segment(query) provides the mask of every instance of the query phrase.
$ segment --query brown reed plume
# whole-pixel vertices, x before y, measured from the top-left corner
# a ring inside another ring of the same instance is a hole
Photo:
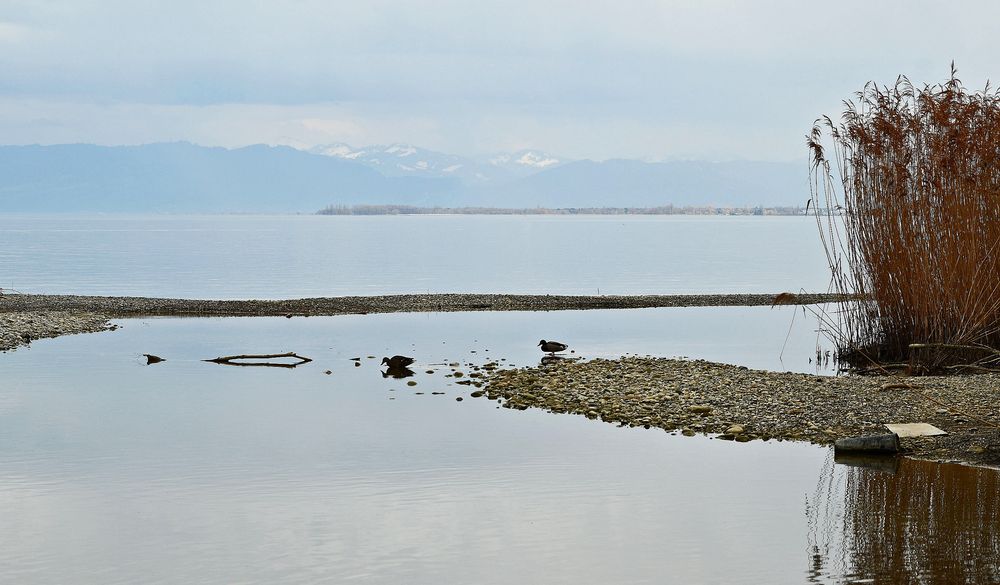
[[[834,288],[843,295],[855,295],[842,308],[834,336],[843,356],[875,363],[906,362],[927,371],[948,368],[992,369],[1000,365],[1000,213],[1000,93],[987,86],[982,92],[970,92],[962,85],[953,66],[947,82],[917,89],[903,76],[891,87],[870,83],[846,103],[839,125],[826,116],[815,124],[806,140],[812,156],[810,178],[813,209],[832,271]],[[839,197],[823,142],[830,142],[842,192]]]

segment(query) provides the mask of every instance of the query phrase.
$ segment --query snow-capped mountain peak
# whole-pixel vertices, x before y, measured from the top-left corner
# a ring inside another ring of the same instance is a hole
[[[476,160],[455,155],[438,152],[403,143],[354,147],[345,143],[323,144],[308,150],[311,153],[359,162],[389,176],[455,177],[471,183],[491,183],[529,175],[565,162],[556,157],[537,150],[524,150],[511,153],[502,153]]]
[[[335,143],[333,144],[317,146],[309,150],[310,153],[353,160],[359,158],[364,154],[364,150],[355,150],[350,145],[343,143]]]
[[[541,151],[529,150],[522,150],[512,153],[502,153],[492,156],[489,160],[490,164],[501,167],[510,165],[540,169],[558,164],[563,161],[553,156]]]
[[[385,148],[383,152],[401,157],[407,157],[418,153],[418,149],[410,145],[402,144],[392,144]]]
[[[543,153],[532,151],[524,151],[515,161],[516,164],[537,168],[544,168],[560,163],[558,159]]]

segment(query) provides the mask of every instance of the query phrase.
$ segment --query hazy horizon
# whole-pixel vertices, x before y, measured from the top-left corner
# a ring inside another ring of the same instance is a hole
[[[179,139],[177,140],[154,140],[130,143],[62,142],[0,143],[0,147],[7,146],[37,146],[41,147],[58,146],[96,146],[114,148],[124,148],[168,144],[187,144],[208,148],[221,148],[227,150],[237,150],[250,147],[286,147],[310,154],[324,155],[310,150],[317,148],[340,143],[358,149],[366,149],[374,147],[409,146],[420,148],[441,154],[454,155],[475,160],[485,159],[492,156],[527,151],[543,153],[560,157],[560,162],[570,162],[583,161],[604,162],[616,160],[633,160],[652,163],[667,162],[761,162],[798,163],[808,159],[805,154],[785,160],[769,160],[738,157],[720,158],[713,158],[681,156],[671,156],[659,158],[648,157],[636,158],[621,156],[611,156],[604,158],[587,157],[579,158],[564,157],[561,153],[528,146],[514,151],[460,152],[443,151],[426,148],[420,144],[399,141],[387,142],[379,144],[349,144],[345,142],[335,142],[305,145],[271,144],[260,142],[229,146],[221,145],[205,144],[190,140]]]

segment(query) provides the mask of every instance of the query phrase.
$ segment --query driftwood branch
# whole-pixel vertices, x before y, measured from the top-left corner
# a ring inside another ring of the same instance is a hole
[[[973,364],[957,364],[959,365],[943,366],[944,369],[958,371],[971,371],[981,373],[1000,373],[1000,368],[993,368],[981,366]]]
[[[995,422],[986,420],[958,409],[954,405],[945,403],[940,400],[929,395],[925,392],[921,392],[920,395],[927,400],[947,409],[953,412],[958,413],[966,417],[977,421],[982,424],[984,424],[993,428],[1000,428],[1000,426]]]
[[[906,369],[910,367],[910,364],[906,363],[890,363],[886,364],[876,364],[867,368],[858,369],[856,372],[861,375],[875,373],[875,372],[889,374],[889,369]]]
[[[914,343],[907,346],[911,349],[944,349],[967,350],[973,350],[986,352],[996,355],[1000,355],[1000,351],[987,346],[977,345],[969,345],[938,343]]]
[[[312,361],[312,359],[291,352],[277,354],[247,354],[227,356],[223,356],[212,359],[202,360],[205,361],[224,365],[239,366],[264,367],[274,367],[293,368]],[[282,358],[293,358],[300,361],[293,363],[277,363],[265,361],[253,361],[249,362],[241,360],[262,360],[279,359]]]

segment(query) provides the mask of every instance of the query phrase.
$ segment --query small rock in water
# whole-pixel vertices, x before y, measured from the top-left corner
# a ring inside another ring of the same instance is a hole
[[[327,375],[331,375],[332,373],[332,371],[330,370],[326,370],[324,373]]]
[[[682,435],[687,437],[691,437],[696,435],[696,432],[693,430],[685,428],[686,429],[682,429],[681,433]]]
[[[463,399],[460,395],[459,397],[456,397],[456,401],[460,401],[459,402],[463,401]]]
[[[725,432],[726,434],[739,435],[744,433],[744,427],[738,424],[734,424],[728,428]]]
[[[418,382],[411,380],[407,382],[408,387],[409,386],[416,386]]]

